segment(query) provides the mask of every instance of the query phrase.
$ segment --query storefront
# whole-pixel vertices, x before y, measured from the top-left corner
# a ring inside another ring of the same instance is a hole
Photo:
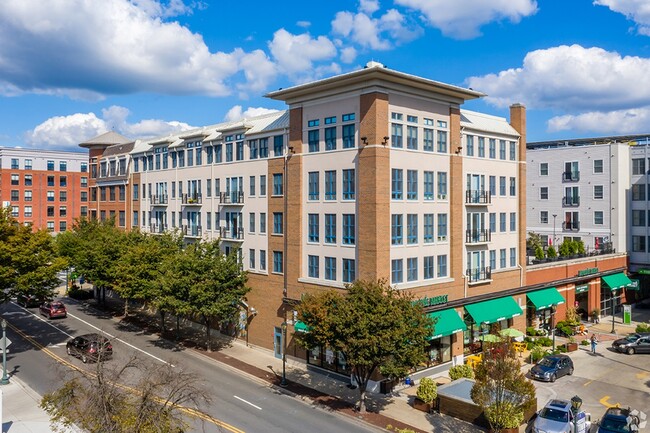
[[[512,318],[519,316],[524,313],[513,297],[507,297],[499,298],[467,305],[464,307],[467,313],[465,319],[468,328],[464,333],[464,339],[465,353],[473,353],[480,349],[480,335],[489,334],[491,326],[495,326],[502,330],[512,326]]]
[[[533,291],[527,293],[528,303],[527,325],[536,328],[541,328],[549,330],[554,326],[553,319],[557,305],[564,304],[566,301],[555,287],[550,287],[545,289]]]
[[[427,349],[427,361],[418,367],[417,370],[421,370],[427,368],[443,363],[452,361],[452,338],[455,333],[465,331],[467,327],[456,310],[452,308],[444,310],[428,313],[429,317],[435,320],[433,332],[429,340],[429,345]]]
[[[622,295],[625,288],[632,286],[632,281],[622,272],[601,277],[602,287],[607,290],[601,290],[601,296],[600,303],[601,315],[606,316],[619,313],[622,308]]]
[[[585,283],[581,284],[576,284],[575,289],[575,304],[576,310],[582,320],[587,321],[590,317],[589,304],[588,300],[589,296],[589,283]]]

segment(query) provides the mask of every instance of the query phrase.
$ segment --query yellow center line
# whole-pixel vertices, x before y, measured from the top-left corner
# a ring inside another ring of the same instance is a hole
[[[6,323],[11,329],[35,347],[59,363],[77,371],[94,376],[94,374],[78,367],[72,363],[56,354],[10,323]],[[233,433],[245,433],[244,431],[237,428],[196,409],[172,403],[172,406],[189,415],[211,423],[227,430]],[[112,382],[112,384],[122,389],[135,394],[142,394],[141,391],[123,384]],[[154,397],[155,401],[161,404],[166,402],[163,398]]]

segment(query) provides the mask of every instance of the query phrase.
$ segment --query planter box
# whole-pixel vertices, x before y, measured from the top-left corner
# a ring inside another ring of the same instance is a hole
[[[418,410],[428,413],[431,413],[432,409],[433,409],[434,403],[427,403],[423,401],[416,397],[415,397],[413,401],[413,407]]]
[[[571,352],[579,350],[578,349],[578,343],[576,342],[574,343],[566,343],[565,347],[566,345],[567,352]]]

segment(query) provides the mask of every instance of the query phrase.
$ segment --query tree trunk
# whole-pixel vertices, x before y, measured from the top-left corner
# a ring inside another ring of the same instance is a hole
[[[179,340],[180,338],[180,316],[177,315],[176,318],[176,340]]]
[[[211,352],[212,351],[211,347],[210,328],[210,322],[208,317],[204,316],[204,320],[206,327],[206,335],[207,341],[206,345],[207,349],[207,352]]]
[[[365,413],[366,409],[365,400],[366,391],[366,387],[364,386],[359,386],[359,390],[360,398],[358,406],[359,413]]]
[[[129,313],[129,308],[128,310],[129,304],[129,300],[127,297],[124,301],[124,317],[127,317]]]
[[[165,312],[164,310],[160,310],[159,312],[161,317],[161,335],[164,335],[165,329]]]

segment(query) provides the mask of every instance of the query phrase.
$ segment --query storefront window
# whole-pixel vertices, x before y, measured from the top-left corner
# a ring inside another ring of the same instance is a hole
[[[309,350],[308,360],[308,364],[316,366],[345,375],[349,375],[351,372],[343,354],[339,352],[335,352],[329,348],[323,350],[320,346]]]

